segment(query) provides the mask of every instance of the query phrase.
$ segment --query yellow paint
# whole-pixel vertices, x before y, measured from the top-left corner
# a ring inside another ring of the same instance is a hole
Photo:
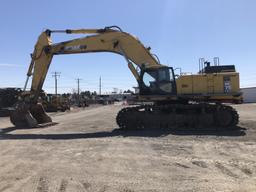
[[[240,91],[239,80],[239,73],[235,72],[227,72],[225,73],[217,73],[205,74],[185,75],[179,76],[176,80],[177,87],[177,91],[178,95],[191,95],[199,97],[202,96],[211,96],[217,98],[231,98],[235,95],[238,95]]]

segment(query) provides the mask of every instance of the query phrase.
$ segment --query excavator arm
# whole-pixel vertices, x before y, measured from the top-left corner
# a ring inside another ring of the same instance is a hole
[[[39,37],[32,55],[32,59],[27,75],[28,77],[33,74],[32,84],[31,89],[31,95],[33,95],[35,102],[38,98],[39,93],[42,88],[45,79],[52,59],[54,55],[67,54],[85,53],[100,52],[111,52],[122,55],[126,59],[129,68],[133,74],[137,81],[139,81],[139,75],[137,71],[134,66],[134,64],[141,69],[156,68],[162,67],[162,66],[149,51],[148,49],[144,47],[142,43],[135,37],[127,33],[118,30],[114,30],[109,28],[103,29],[85,29],[73,30],[55,31],[47,30],[43,32]],[[51,33],[64,33],[71,34],[94,34],[89,36],[53,44],[51,38]]]
[[[43,123],[51,122],[51,118],[45,113],[43,107],[37,103],[41,91],[50,65],[54,55],[83,53],[102,52],[112,52],[124,56],[132,73],[138,82],[141,93],[145,92],[145,94],[169,94],[172,90],[173,83],[170,83],[170,74],[169,67],[160,64],[159,60],[150,53],[150,49],[145,47],[137,38],[123,31],[119,27],[117,31],[111,27],[107,27],[103,29],[89,29],[67,30],[47,30],[41,33],[36,43],[29,68],[27,73],[27,77],[21,102],[16,105],[16,109],[11,117],[12,123],[17,126],[26,126],[33,127]],[[51,36],[54,33],[81,34],[87,35],[84,37],[57,43],[52,43]],[[148,72],[148,76],[153,79],[149,83],[148,88],[143,82],[143,75]],[[30,75],[32,76],[31,91],[26,91]],[[161,79],[162,83],[157,83],[158,79]],[[135,67],[140,68],[139,72]]]

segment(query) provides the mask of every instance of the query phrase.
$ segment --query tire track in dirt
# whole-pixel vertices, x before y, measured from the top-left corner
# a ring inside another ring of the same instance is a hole
[[[252,176],[253,173],[250,169],[246,168],[240,168],[240,170],[248,176]]]
[[[59,192],[76,191],[83,192],[96,191],[91,189],[93,189],[93,185],[90,183],[84,180],[77,179],[77,178],[72,176],[63,178],[59,178],[57,179],[50,176],[41,176],[37,179],[34,178],[29,181],[29,185],[32,183],[34,183],[33,191],[36,192],[48,192],[52,191]],[[28,186],[24,186],[23,191],[26,187],[30,187]]]
[[[100,188],[98,191],[99,192],[106,192],[108,188],[109,187],[105,185],[101,187]]]
[[[48,183],[49,183],[47,178],[43,176],[41,176],[38,181],[36,191],[39,192],[48,192],[49,191],[49,187]]]
[[[178,157],[165,155],[162,155],[162,159],[163,157],[166,161],[168,158],[168,161],[172,162],[176,161],[177,162],[187,162],[198,161],[202,161],[208,164],[212,164],[219,163],[229,165],[231,165],[235,163],[239,165],[242,166],[256,166],[256,162],[251,160],[247,162],[242,161],[244,160],[238,159],[237,159],[236,163],[233,159],[229,160],[230,159],[224,160],[217,160],[204,158],[194,157],[190,157],[186,156],[182,157]]]
[[[178,167],[187,168],[185,169],[191,168],[189,166],[179,163],[176,162],[175,165]]]
[[[129,188],[125,187],[119,191],[122,192],[135,192],[135,191]]]
[[[88,182],[81,182],[83,187],[87,192],[92,185]]]
[[[245,166],[242,166],[236,163],[232,164],[231,166],[238,169],[247,176],[250,177],[252,176],[253,172],[251,169]]]
[[[230,170],[222,164],[218,162],[216,162],[215,165],[216,169],[217,168],[224,174],[234,178],[238,178],[238,175],[237,175]]]
[[[58,192],[65,192],[68,185],[68,181],[66,179],[62,179],[60,184],[60,188],[59,186]]]
[[[206,168],[208,167],[206,163],[203,161],[192,161],[192,165],[193,164],[199,167]]]
[[[0,192],[2,192],[6,190],[11,188],[13,186],[10,184],[8,184],[0,188]]]

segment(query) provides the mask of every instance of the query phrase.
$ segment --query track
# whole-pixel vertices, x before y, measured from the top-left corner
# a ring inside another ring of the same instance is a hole
[[[238,124],[239,118],[237,111],[233,108],[229,106],[217,104],[211,104],[202,103],[198,104],[179,104],[157,105],[147,105],[132,107],[128,107],[121,110],[118,114],[116,118],[117,123],[121,129],[131,129],[154,128],[176,128],[203,129],[220,129],[234,128]]]

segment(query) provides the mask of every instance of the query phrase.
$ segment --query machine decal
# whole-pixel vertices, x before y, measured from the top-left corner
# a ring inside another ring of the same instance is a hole
[[[225,76],[223,77],[224,79],[223,83],[224,81],[224,92],[227,93],[231,92],[231,86],[232,88],[231,83],[230,76]]]
[[[66,46],[64,47],[64,51],[77,51],[82,50],[87,48],[87,46],[85,45],[77,45],[75,46]]]

